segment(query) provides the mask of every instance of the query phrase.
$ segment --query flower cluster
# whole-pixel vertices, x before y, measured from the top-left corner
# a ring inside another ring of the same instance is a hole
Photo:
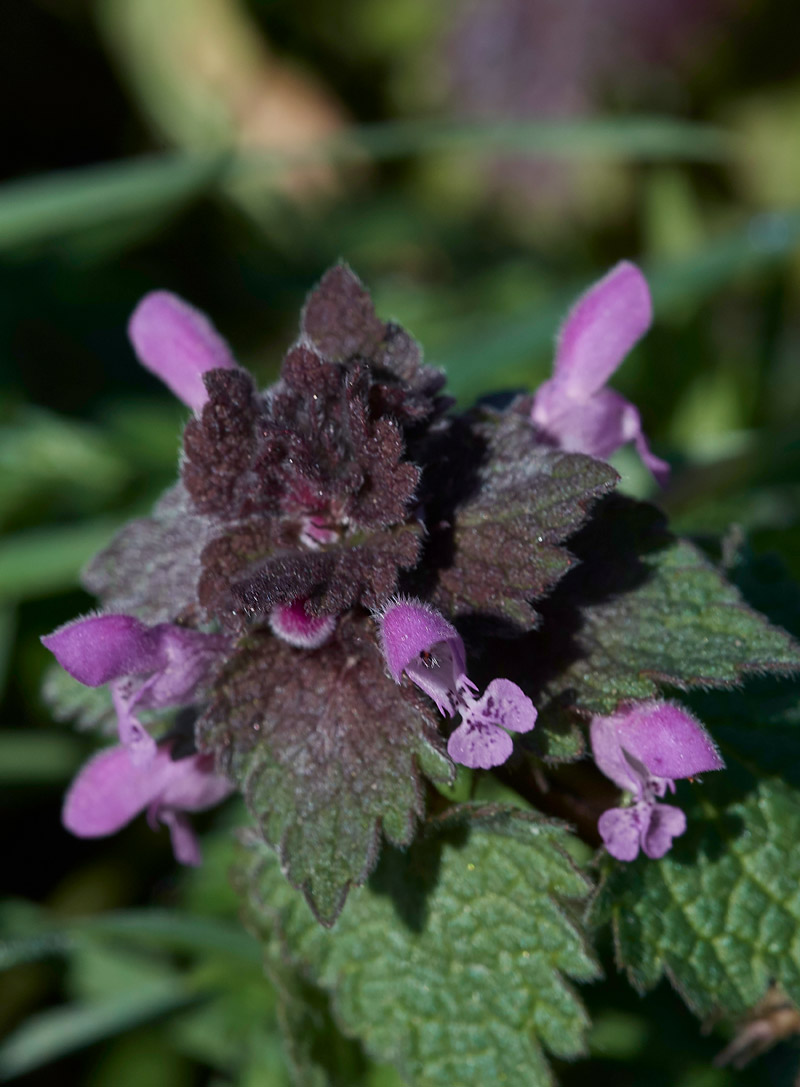
[[[560,333],[552,380],[500,413],[487,408],[450,416],[441,373],[422,364],[419,348],[401,328],[379,320],[361,283],[343,265],[330,271],[306,303],[298,342],[288,351],[278,383],[261,392],[205,316],[167,291],[147,295],[133,314],[129,333],[137,355],[193,412],[184,432],[181,477],[149,518],[130,523],[87,570],[84,584],[100,598],[101,611],[60,628],[42,640],[69,674],[85,686],[110,685],[121,742],[84,766],[67,798],[63,822],[80,837],[113,833],[141,811],[168,824],[179,860],[196,863],[199,853],[183,813],[210,807],[240,784],[269,842],[298,853],[320,845],[307,828],[334,803],[352,815],[350,868],[340,877],[344,888],[370,871],[379,829],[398,844],[407,844],[422,802],[421,774],[443,781],[456,764],[484,771],[510,762],[519,735],[518,762],[529,757],[537,714],[533,681],[512,652],[505,668],[502,645],[521,645],[540,620],[533,606],[575,562],[565,544],[615,483],[615,472],[599,461],[631,441],[657,480],[665,481],[668,467],[650,452],[637,409],[604,384],[651,322],[651,303],[645,279],[635,266],[623,262],[579,300]],[[679,809],[657,803],[679,778],[723,765],[701,726],[673,705],[644,702],[590,723],[594,758],[601,771],[632,796],[633,804],[603,813],[598,831],[617,858],[661,857],[686,824]],[[465,639],[480,666],[483,691],[468,677]],[[188,743],[174,740],[178,711],[194,723]]]

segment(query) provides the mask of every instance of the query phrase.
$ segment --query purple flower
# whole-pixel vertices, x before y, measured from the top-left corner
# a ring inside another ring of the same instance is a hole
[[[227,344],[204,314],[177,296],[167,291],[154,291],[144,296],[135,309],[129,322],[128,333],[140,362],[154,373],[185,403],[198,414],[209,397],[202,376],[208,370],[236,368],[236,363]]]
[[[517,685],[506,679],[494,679],[479,700],[475,696],[477,689],[466,674],[466,661],[463,641],[453,626],[433,608],[418,601],[403,601],[390,604],[380,617],[382,649],[392,677],[399,684],[403,671],[421,689],[435,701],[441,713],[449,717],[460,714],[462,721],[449,738],[448,753],[453,760],[468,767],[487,769],[504,763],[512,753],[513,741],[506,731],[527,732],[534,728],[537,712],[530,700]]]
[[[336,617],[332,615],[311,616],[307,613],[304,599],[296,599],[290,603],[277,606],[269,615],[269,624],[272,632],[296,648],[305,649],[317,649],[328,641],[336,627]]]
[[[159,820],[168,826],[176,859],[183,864],[198,865],[201,859],[198,843],[185,812],[205,810],[219,803],[234,789],[225,777],[214,772],[213,756],[197,754],[177,760],[172,758],[170,742],[159,745],[151,762],[144,766],[135,764],[125,746],[115,746],[100,752],[90,759],[79,772],[66,795],[62,816],[63,826],[78,837],[91,838],[114,834],[141,812],[146,811],[152,829]]]
[[[648,329],[652,319],[652,305],[648,284],[640,271],[633,263],[622,261],[579,298],[562,326],[558,340],[553,377],[536,390],[530,419],[542,433],[567,451],[582,452],[604,460],[625,444],[633,441],[642,461],[662,486],[668,479],[669,465],[652,454],[643,431],[638,410],[618,393],[606,387],[606,383],[627,354]]]
[[[134,715],[134,709],[157,709],[188,704],[217,659],[229,646],[229,640],[221,635],[206,634],[168,623],[149,627],[132,616],[121,614],[91,616],[73,621],[41,639],[65,670],[82,684],[93,687],[112,681],[112,695],[118,718],[120,740],[137,762],[146,762],[155,756],[155,741]]]
[[[632,794],[632,806],[609,809],[600,816],[598,829],[608,851],[619,860],[632,861],[641,849],[650,858],[657,859],[665,855],[671,847],[673,839],[686,831],[685,813],[674,806],[656,803],[669,791],[675,793],[675,780],[722,768],[724,764],[713,742],[701,724],[679,706],[652,701],[640,703],[625,711],[609,717],[594,717],[591,723],[591,741],[594,758],[601,771],[621,788]]]

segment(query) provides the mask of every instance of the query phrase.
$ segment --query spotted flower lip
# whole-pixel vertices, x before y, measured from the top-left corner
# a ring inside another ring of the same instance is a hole
[[[640,703],[610,717],[594,717],[591,723],[591,739],[593,755],[600,770],[634,798],[631,806],[610,809],[602,814],[598,823],[599,832],[609,852],[619,860],[629,861],[635,859],[641,849],[650,859],[659,859],[670,849],[674,838],[684,833],[686,826],[685,814],[674,806],[656,803],[669,792],[675,793],[675,780],[723,768],[724,764],[713,742],[701,724],[682,708],[672,704],[652,701]]]
[[[454,761],[471,768],[487,769],[504,763],[512,754],[513,742],[507,731],[526,732],[534,728],[537,712],[531,701],[515,683],[501,677],[492,681],[481,698],[476,698],[477,689],[466,673],[466,657],[462,639],[454,627],[435,609],[418,601],[395,601],[380,615],[381,645],[391,675],[398,684],[404,673],[434,701],[442,714],[449,717],[461,715],[461,723],[448,739],[448,753]]]
[[[636,407],[616,392],[606,387],[606,383],[633,347],[649,328],[652,320],[652,302],[647,281],[636,265],[623,260],[583,294],[574,305],[559,333],[553,376],[536,391],[530,419],[544,435],[567,451],[583,452],[604,460],[627,442],[633,442],[642,461],[661,485],[666,484],[670,467],[651,452]]]
[[[155,757],[155,742],[133,713],[136,708],[164,708],[188,703],[218,657],[230,644],[225,636],[199,632],[168,623],[148,626],[129,614],[91,615],[69,623],[41,639],[67,672],[84,685],[95,687],[111,682],[113,699],[118,718],[120,740],[137,760],[144,762]]]
[[[224,800],[234,788],[224,776],[214,772],[213,756],[196,754],[182,759],[172,759],[172,743],[159,744],[152,760],[145,765],[137,764],[123,745],[114,746],[96,754],[81,769],[66,795],[62,816],[64,827],[80,838],[93,838],[113,835],[145,810],[153,830],[158,821],[168,826],[176,859],[185,865],[200,865],[201,857],[196,837],[185,813],[209,809]]]
[[[228,346],[206,315],[173,293],[162,290],[149,293],[142,298],[132,314],[128,328],[129,337],[140,362],[163,381],[177,397],[198,414],[209,397],[202,375],[210,370],[238,368],[236,362]]]

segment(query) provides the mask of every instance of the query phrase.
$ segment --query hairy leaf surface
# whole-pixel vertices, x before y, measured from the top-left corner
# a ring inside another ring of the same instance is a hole
[[[485,451],[464,499],[455,498],[453,512],[446,511],[442,527],[432,524],[429,556],[440,569],[434,602],[453,616],[477,613],[510,622],[517,630],[533,628],[537,615],[530,603],[546,595],[576,561],[564,542],[582,526],[598,498],[608,493],[619,479],[615,471],[605,463],[583,455],[558,452],[547,446],[536,443],[528,418],[513,409],[504,415],[478,425],[470,436],[474,442],[485,442]],[[448,472],[464,476],[464,467],[444,460],[434,471],[439,504],[449,486],[438,477]]]
[[[543,606],[544,623],[527,641],[524,651],[529,658],[531,678],[544,695],[540,702],[547,720],[547,703],[591,713],[611,713],[622,700],[651,698],[658,694],[660,684],[681,688],[734,686],[750,673],[789,673],[800,669],[800,647],[785,632],[748,607],[738,590],[729,584],[711,562],[690,542],[674,538],[666,531],[661,515],[650,507],[614,496],[606,501],[594,520],[569,544],[581,561]]]
[[[777,777],[758,780],[729,758],[729,769],[694,786],[693,803],[685,803],[687,786],[678,791],[688,819],[688,829],[665,858],[656,862],[641,857],[634,863],[617,866],[604,887],[596,906],[597,917],[612,917],[619,963],[639,991],[653,988],[665,973],[692,1009],[702,1016],[717,1010],[736,1015],[752,1007],[762,998],[771,980],[778,981],[794,1001],[800,999],[800,856],[796,847],[800,831],[800,795]]]
[[[275,859],[253,835],[244,877],[250,884],[250,912],[266,935],[278,933],[291,960],[304,965],[315,982],[331,993],[333,1012],[345,1032],[361,1038],[369,1055],[393,1063],[415,1087],[467,1087],[497,1083],[536,1087],[553,1083],[544,1050],[566,1058],[583,1053],[587,1015],[566,977],[585,982],[598,974],[573,910],[590,888],[565,851],[569,836],[563,827],[517,809],[464,807],[433,823],[407,853],[387,849],[369,885],[357,890],[332,931],[320,930],[303,900],[282,881]]]
[[[369,619],[343,619],[332,641],[316,652],[300,651],[273,637],[254,635],[230,660],[217,684],[214,701],[198,724],[199,743],[216,753],[224,770],[239,784],[267,842],[278,850],[282,866],[291,884],[302,889],[315,914],[325,925],[334,922],[352,885],[362,883],[375,865],[381,832],[396,845],[407,845],[424,810],[422,773],[438,782],[451,782],[454,773],[429,702],[410,685],[399,687],[388,677]]]

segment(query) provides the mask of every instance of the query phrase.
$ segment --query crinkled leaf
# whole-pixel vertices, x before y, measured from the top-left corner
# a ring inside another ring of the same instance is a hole
[[[541,691],[540,704],[547,722],[548,707],[567,707],[590,713],[611,713],[621,700],[652,698],[662,683],[680,688],[733,686],[750,673],[788,673],[800,669],[800,647],[788,635],[747,606],[742,597],[691,542],[673,538],[665,529],[662,516],[654,508],[615,496],[607,500],[591,523],[569,544],[582,563],[566,577],[543,607],[543,625],[519,648],[528,659],[531,679]]]
[[[302,889],[316,915],[325,925],[333,922],[342,908],[350,886],[364,882],[376,862],[381,830],[394,844],[407,845],[425,808],[420,771],[435,781],[450,782],[454,774],[437,727],[437,717],[424,698],[408,685],[399,688],[388,676],[369,619],[343,619],[332,641],[315,653],[294,649],[277,638],[255,635],[230,659],[217,683],[215,699],[198,724],[199,743],[216,752],[223,769],[239,784],[267,842],[278,850],[284,872],[293,885]]]
[[[585,982],[598,974],[573,910],[590,888],[564,851],[570,837],[562,826],[514,809],[464,807],[433,823],[406,853],[387,848],[369,885],[356,891],[333,931],[320,930],[303,900],[281,880],[276,860],[253,835],[244,876],[250,887],[250,911],[268,935],[278,934],[291,961],[305,965],[313,981],[332,994],[333,1013],[346,1033],[360,1037],[369,1055],[393,1063],[415,1087],[467,1087],[497,1082],[532,1087],[553,1083],[543,1050],[568,1058],[583,1053],[587,1015],[566,977]]]
[[[430,558],[441,568],[434,601],[451,615],[481,614],[510,621],[515,627],[532,628],[537,616],[530,603],[547,594],[576,561],[563,543],[581,527],[597,499],[611,490],[619,478],[609,465],[581,454],[562,453],[537,443],[527,417],[512,407],[499,421],[477,427],[472,436],[474,441],[485,439],[487,447],[466,499],[456,503],[452,519],[446,519],[443,527],[431,526]],[[458,472],[458,466],[445,463],[442,470]]]
[[[328,360],[345,363],[358,359],[366,360],[378,383],[373,386],[370,397],[373,409],[380,415],[389,415],[402,424],[413,424],[440,410],[447,403],[437,395],[446,381],[442,371],[423,365],[420,347],[406,331],[392,323],[384,324],[376,314],[370,295],[358,278],[346,264],[339,264],[328,270],[308,298],[301,319],[301,338]]]
[[[653,987],[665,973],[692,1009],[704,1016],[718,1009],[731,1014],[742,1013],[756,1004],[774,978],[794,1000],[800,1000],[800,857],[796,846],[800,832],[800,795],[777,777],[758,779],[733,762],[727,749],[728,771],[706,777],[704,785],[695,785],[693,802],[687,802],[688,787],[681,786],[678,795],[688,817],[688,829],[665,858],[656,862],[641,857],[634,863],[617,866],[603,888],[596,907],[597,916],[613,918],[618,961],[640,992]]]
[[[133,614],[150,624],[180,618],[193,618],[196,614],[196,587],[201,571],[200,558],[211,531],[210,522],[195,512],[183,486],[179,483],[165,493],[156,506],[151,517],[134,520],[123,527],[108,547],[94,557],[84,572],[82,580],[85,588],[99,597],[105,611]]]

